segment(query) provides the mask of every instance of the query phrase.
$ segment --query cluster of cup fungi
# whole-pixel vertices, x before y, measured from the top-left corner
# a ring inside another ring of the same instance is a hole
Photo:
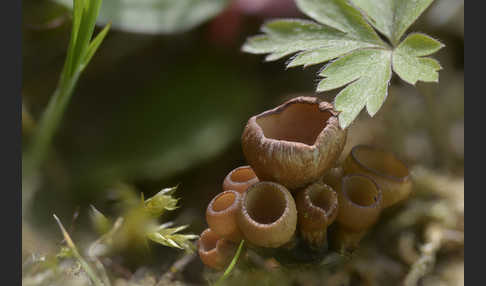
[[[340,128],[336,112],[332,104],[313,97],[296,97],[277,107],[250,118],[242,135],[242,147],[244,155],[249,165],[234,169],[224,178],[223,191],[211,200],[206,211],[207,229],[203,231],[198,242],[198,253],[203,263],[210,268],[221,270],[228,265],[235,253],[238,244],[243,238],[249,247],[260,251],[271,250],[272,256],[281,253],[294,253],[319,254],[332,249],[340,251],[356,249],[361,239],[375,223],[383,210],[404,200],[409,196],[412,186],[408,168],[394,154],[372,146],[362,145],[354,146],[342,164],[337,163],[346,142],[347,131]],[[296,261],[300,256],[294,254]]]

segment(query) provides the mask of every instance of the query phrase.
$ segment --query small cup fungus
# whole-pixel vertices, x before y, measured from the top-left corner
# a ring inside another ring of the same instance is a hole
[[[295,233],[297,222],[297,212],[295,202],[290,192],[283,186],[279,184],[271,182],[259,182],[250,187],[243,195],[238,220],[238,224],[245,238],[250,242],[258,246],[275,248],[283,245],[290,241]]]
[[[240,209],[240,204],[241,196],[238,192],[231,190],[225,191],[215,196],[209,204],[206,211],[206,221],[211,229],[220,236],[233,242],[238,242],[241,240],[242,236],[237,224],[237,215]]]
[[[233,169],[225,178],[223,182],[223,190],[226,191],[230,190],[234,190],[240,193],[245,192],[247,188],[259,181],[252,168],[248,166],[243,166]]]
[[[352,174],[344,176],[338,190],[338,195],[339,209],[337,218],[338,226],[334,238],[334,243],[338,245],[338,249],[356,248],[359,242],[366,232],[377,220],[381,212],[383,199],[381,190],[371,177],[364,175]]]
[[[338,211],[338,200],[336,192],[329,186],[321,182],[317,182],[298,192],[296,199],[296,203],[298,214],[298,223],[301,236],[312,248],[320,249],[327,243],[327,228],[336,218]]]
[[[218,270],[222,270],[229,263],[236,252],[236,246],[230,242],[218,236],[215,232],[209,228],[201,233],[198,243],[198,253],[203,263],[207,266],[214,269]]]
[[[373,178],[383,192],[383,207],[389,207],[407,198],[411,192],[412,184],[407,166],[397,158],[394,154],[372,146],[363,145],[359,145],[352,148],[350,153],[344,163],[344,170],[346,174],[350,174],[354,173],[361,174],[365,174]]]

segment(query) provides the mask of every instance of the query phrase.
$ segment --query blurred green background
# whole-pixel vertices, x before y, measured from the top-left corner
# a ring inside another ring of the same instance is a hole
[[[143,22],[134,30],[128,29],[130,22],[117,26],[133,19],[120,17],[126,11],[117,11],[116,0],[104,0],[110,11],[102,16],[117,18],[112,29],[82,76],[55,138],[52,152],[43,167],[44,181],[28,205],[22,205],[29,210],[24,217],[32,226],[28,233],[35,233],[36,239],[23,235],[23,256],[40,247],[48,249],[61,239],[51,215],[55,212],[68,223],[75,212],[79,213],[72,235],[81,238],[89,227],[87,211],[90,203],[109,215],[113,210],[109,187],[116,182],[132,184],[148,198],[163,188],[180,184],[177,193],[182,207],[167,217],[179,224],[191,224],[190,231],[197,234],[205,228],[204,214],[207,203],[221,188],[222,180],[230,170],[245,163],[239,139],[248,118],[295,96],[308,95],[332,99],[335,93],[314,94],[319,66],[284,70],[284,60],[265,64],[264,57],[242,53],[240,48],[247,37],[256,34],[264,20],[275,17],[304,17],[295,7],[292,1],[212,1],[216,6],[204,7],[192,18],[187,9],[200,9],[193,3],[185,7],[153,7],[160,10],[160,15],[140,15],[135,21],[177,13],[172,22],[163,24],[158,31],[149,20],[145,32]],[[416,89],[394,76],[386,103],[374,119],[363,113],[349,129],[349,138],[344,156],[355,143],[370,143],[384,147],[397,153],[411,166],[420,165],[448,174],[464,176],[464,3],[457,0],[437,0],[410,30],[423,32],[441,40],[447,46],[435,56],[441,63],[440,84],[418,84]],[[23,120],[23,147],[27,146],[33,129],[56,86],[66,54],[71,26],[70,11],[51,0],[24,0],[23,5],[23,69],[22,84]],[[176,251],[161,246],[153,248],[165,255],[175,255]],[[193,19],[191,23],[185,23],[183,19]]]

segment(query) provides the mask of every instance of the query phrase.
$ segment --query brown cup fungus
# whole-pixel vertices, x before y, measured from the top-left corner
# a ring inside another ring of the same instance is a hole
[[[334,234],[334,242],[338,245],[337,249],[353,249],[357,247],[359,242],[366,232],[378,219],[382,209],[382,192],[374,180],[369,176],[357,174],[353,174],[344,176],[338,190],[338,195],[339,209],[337,217],[338,227]]]
[[[301,236],[308,244],[312,248],[320,249],[327,244],[327,228],[335,219],[338,213],[338,200],[337,193],[329,186],[321,182],[317,182],[298,192],[296,199],[296,205],[298,213],[298,223]]]
[[[221,270],[225,268],[229,263],[233,257],[236,252],[236,245],[220,237],[212,230],[209,228],[202,232],[198,242],[198,253],[202,261],[205,265],[209,267],[217,270]]]
[[[240,193],[245,192],[247,188],[259,181],[256,175],[253,170],[250,166],[243,166],[236,168],[229,173],[225,178],[223,182],[223,190],[226,191],[230,190],[234,190]]]
[[[335,163],[343,149],[346,139],[346,131],[340,128],[336,112],[331,104],[312,97],[296,97],[277,107],[250,118],[244,130],[242,137],[242,147],[244,155],[258,177],[262,181],[271,181],[279,183],[292,190],[303,187],[319,179]]]
[[[248,190],[243,194],[240,211],[238,217],[238,225],[244,236],[249,242],[257,246],[275,248],[282,246],[292,239],[296,229],[297,221],[297,212],[295,202],[290,192],[283,186],[279,184],[271,182],[259,182],[248,188]]]
[[[361,174],[365,174],[373,178],[379,186],[383,193],[383,207],[389,207],[407,198],[411,192],[412,184],[407,166],[392,153],[372,146],[363,145],[359,145],[352,148],[350,153],[344,163],[344,170],[346,174],[350,174],[354,173]]]
[[[237,224],[237,215],[240,208],[241,194],[235,191],[231,190],[220,193],[215,196],[209,204],[206,211],[206,220],[209,226],[214,232],[220,236],[233,242],[238,242],[243,238]]]

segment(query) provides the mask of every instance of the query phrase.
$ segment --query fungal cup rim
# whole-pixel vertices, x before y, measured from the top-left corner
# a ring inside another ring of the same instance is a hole
[[[362,168],[377,176],[393,181],[400,183],[404,183],[410,180],[411,177],[410,170],[406,164],[394,154],[381,148],[369,145],[360,144],[355,146],[351,150],[351,156],[352,160],[356,163]],[[360,148],[363,148],[388,154],[391,154],[396,161],[404,167],[407,171],[407,175],[403,176],[398,176],[387,174],[372,167],[365,165],[362,161],[358,159],[358,155],[354,152],[358,152]]]
[[[288,145],[311,150],[311,151],[317,149],[319,144],[323,139],[331,128],[336,124],[339,128],[337,117],[332,105],[325,101],[321,101],[316,97],[309,97],[303,96],[291,99],[280,105],[274,108],[253,116],[250,119],[251,124],[255,126],[255,131],[264,143],[266,141],[272,144],[278,144],[282,142]],[[258,123],[258,119],[273,115],[280,114],[284,112],[289,106],[296,104],[317,105],[319,112],[328,112],[330,115],[326,121],[324,126],[316,137],[312,145],[297,141],[291,141],[283,139],[276,139],[265,136],[262,126]]]
[[[237,211],[240,203],[241,197],[240,193],[234,190],[228,190],[220,193],[215,196],[210,202],[207,209],[210,214],[215,215],[219,215],[224,214],[230,212]],[[233,202],[227,207],[223,209],[218,211],[214,210],[213,206],[216,200],[220,198],[222,196],[227,195],[230,194],[234,196]]]
[[[319,213],[321,213],[327,219],[331,218],[337,211],[338,209],[338,198],[337,194],[333,188],[327,184],[323,183],[321,184],[326,188],[326,192],[331,192],[332,194],[332,201],[329,208],[327,210],[322,208],[319,206],[313,203],[309,193],[307,193],[311,191],[314,189],[307,189],[307,187],[304,191],[304,199],[306,204],[311,208]]]
[[[255,184],[246,191],[241,198],[241,212],[242,210],[244,216],[248,218],[251,222],[253,224],[260,227],[265,228],[270,228],[275,225],[280,223],[281,221],[285,219],[286,215],[290,212],[290,209],[288,205],[288,198],[284,192],[284,195],[285,207],[283,211],[277,220],[273,221],[270,223],[261,223],[257,221],[252,217],[248,211],[247,207],[245,205],[245,200],[249,193],[250,188],[251,188],[256,185],[256,184]],[[268,181],[262,181],[258,183],[257,184],[264,183],[268,183],[274,185],[278,188],[281,188],[276,183]]]
[[[364,209],[381,208],[380,206],[382,205],[383,201],[383,193],[381,189],[374,179],[371,176],[363,174],[348,174],[350,175],[343,176],[341,180],[341,190],[340,190],[350,204],[351,203],[353,206]],[[372,204],[366,205],[362,205],[357,203],[352,200],[348,193],[346,188],[344,188],[345,184],[344,185],[345,181],[351,177],[363,177],[369,180],[374,185],[377,192],[377,198]]]

